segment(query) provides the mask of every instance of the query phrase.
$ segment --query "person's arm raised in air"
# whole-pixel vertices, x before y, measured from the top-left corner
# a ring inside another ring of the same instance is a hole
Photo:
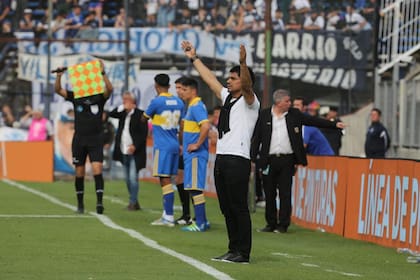
[[[62,88],[61,83],[61,76],[63,75],[64,71],[64,70],[62,71],[58,71],[57,74],[55,82],[55,92],[66,99],[67,97],[67,92],[66,90]]]
[[[222,99],[221,94],[221,92],[223,88],[223,86],[218,80],[212,71],[210,71],[197,56],[196,54],[196,50],[192,44],[188,41],[183,41],[181,44],[182,49],[183,49],[186,56],[191,59],[193,64],[195,68],[199,73],[201,77],[210,88],[216,96],[217,98]]]
[[[104,65],[102,60],[99,60],[101,68],[101,70],[103,78],[105,84],[105,88],[104,95],[105,99],[108,99],[112,93],[113,91],[113,87],[107,75],[106,76]]]
[[[255,100],[255,96],[253,91],[252,88],[252,81],[247,64],[246,63],[246,51],[245,46],[241,44],[240,47],[240,56],[239,60],[240,66],[241,91],[242,94],[247,104],[249,105],[253,104]]]

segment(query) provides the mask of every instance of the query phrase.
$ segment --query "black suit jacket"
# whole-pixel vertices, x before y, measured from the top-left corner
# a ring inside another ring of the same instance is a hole
[[[294,156],[295,164],[307,165],[306,151],[303,144],[302,129],[302,125],[330,128],[336,128],[336,122],[332,122],[328,120],[304,114],[297,109],[293,108],[290,108],[286,117],[286,122],[288,133]],[[255,162],[255,160],[259,154],[262,171],[266,168],[268,164],[270,144],[271,144],[272,126],[272,112],[271,114],[272,107],[260,111],[253,135],[251,147],[251,157]]]
[[[143,111],[135,108],[130,120],[129,128],[130,134],[133,140],[133,144],[136,148],[134,154],[136,165],[138,171],[146,166],[146,143],[148,130],[147,121],[142,121]],[[122,162],[122,154],[120,146],[121,142],[122,133],[124,128],[125,123],[125,119],[127,115],[126,111],[118,112],[118,108],[116,108],[109,113],[110,117],[119,119],[119,122],[115,142],[113,157],[114,160]]]

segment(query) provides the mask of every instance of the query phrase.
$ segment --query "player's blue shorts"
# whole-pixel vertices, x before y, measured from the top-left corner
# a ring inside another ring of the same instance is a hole
[[[173,153],[164,150],[154,149],[154,155],[153,172],[153,176],[158,177],[168,177],[172,176],[177,175],[179,159],[179,152]]]
[[[184,157],[184,189],[189,190],[204,190],[206,183],[206,176],[208,158],[204,157]]]

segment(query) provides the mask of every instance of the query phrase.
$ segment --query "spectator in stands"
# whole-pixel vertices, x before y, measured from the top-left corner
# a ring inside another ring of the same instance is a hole
[[[52,140],[53,132],[53,127],[51,123],[48,119],[44,117],[41,109],[39,108],[38,108],[31,111],[31,122],[29,127],[28,136],[28,141],[41,141]]]
[[[368,0],[362,8],[361,11],[361,15],[372,25],[374,24],[375,18],[375,14],[379,13],[379,2],[378,4],[376,0]]]
[[[24,108],[24,113],[19,120],[19,122],[15,122],[14,127],[25,129],[29,129],[32,119],[32,114],[33,110],[31,106],[30,105],[26,105]]]
[[[89,3],[89,12],[95,11],[95,17],[98,23],[98,27],[102,27],[103,25],[103,12],[102,14],[103,8],[103,4],[104,0],[90,0]]]
[[[290,14],[289,16],[289,20],[285,27],[286,30],[300,30],[302,28],[302,24],[297,22],[295,15]]]
[[[178,1],[180,2],[184,2],[184,6],[186,4],[188,9],[190,10],[192,16],[195,16],[198,12],[200,5],[200,0],[189,0],[187,1]]]
[[[244,19],[245,11],[242,5],[234,5],[233,7],[232,5],[232,10],[230,15],[226,23],[226,29],[229,30],[238,32],[242,31],[242,28]]]
[[[10,106],[11,105],[5,104],[2,107],[1,113],[2,113],[3,124],[6,126],[10,127],[14,127],[13,126],[16,121],[16,118],[15,118],[12,110]]]
[[[327,14],[326,19],[326,30],[341,30],[346,26],[345,17],[345,13],[341,12],[337,5],[334,5],[331,9]]]
[[[160,0],[160,3],[157,14],[157,27],[172,27],[174,23],[176,15],[176,8],[177,2],[176,0],[172,0],[168,3],[164,0]]]
[[[120,8],[120,12],[119,13],[116,17],[114,25],[114,27],[119,28],[124,28],[126,23],[126,19],[127,15],[124,8]],[[128,19],[128,23],[130,27],[131,26],[133,25],[133,20],[130,16]]]
[[[204,2],[202,8],[203,6],[206,10],[210,10],[218,7],[221,3],[218,2],[222,2],[224,1],[214,0],[208,0],[206,1],[202,1]]]
[[[312,126],[303,125],[302,128],[303,141],[304,147],[308,155],[334,155],[334,152],[331,147],[328,141],[322,133],[319,128]],[[299,97],[294,99],[293,103],[293,107],[300,110],[301,112],[306,114],[306,103],[303,97]],[[331,129],[337,130],[333,127],[335,126],[331,126],[330,130]],[[333,122],[336,123],[338,122]]]
[[[65,33],[67,21],[66,18],[66,13],[62,11],[59,11],[56,16],[54,20],[51,23],[51,29],[55,38],[60,39],[64,39],[65,37]]]
[[[193,27],[202,30],[209,32],[210,32],[213,30],[212,21],[212,17],[211,15],[207,13],[206,9],[204,7],[200,7],[197,15],[193,17],[192,24]]]
[[[324,136],[325,136],[334,152],[335,155],[339,155],[339,151],[341,147],[342,143],[341,139],[344,134],[344,130],[330,129],[326,128],[322,128],[320,129]],[[338,108],[336,107],[330,107],[329,111],[326,116],[325,118],[333,122],[341,122],[340,118],[338,116]]]
[[[36,22],[32,17],[32,10],[28,8],[24,10],[23,18],[19,21],[19,30],[22,31],[34,31],[35,28],[37,23]]]
[[[12,25],[10,21],[8,20],[4,20],[1,24],[1,29],[0,38],[2,39],[13,38],[14,36],[13,32],[12,31]],[[0,40],[0,50],[4,48],[3,47],[9,43],[7,40]]]
[[[263,24],[263,18],[260,17],[255,8],[254,4],[252,0],[246,0],[245,3],[245,12],[243,21],[243,25],[241,27],[241,31],[244,30],[250,30],[257,31],[262,29],[264,25]]]
[[[58,13],[62,13],[66,14],[66,15],[70,13],[74,4],[75,4],[74,0],[56,0],[55,5],[55,9]]]
[[[285,30],[285,25],[283,21],[283,13],[280,8],[275,11],[275,15],[273,19],[272,20],[272,24],[273,30],[277,30],[275,31],[281,30]]]
[[[346,26],[343,31],[352,31],[357,32],[363,30],[367,30],[371,29],[371,25],[366,21],[366,19],[357,12],[352,5],[347,5],[346,8],[346,12],[345,16]]]
[[[83,25],[84,21],[83,20],[83,16],[81,12],[81,6],[77,5],[76,4],[73,8],[72,12],[68,15],[67,19],[66,32],[65,37],[68,38],[74,38],[77,34],[80,29]]]
[[[325,23],[325,21],[322,13],[321,13],[316,10],[312,10],[310,14],[306,15],[305,20],[303,25],[303,29],[306,30],[320,30],[324,29]]]
[[[179,31],[183,31],[183,30],[192,28],[193,20],[191,13],[191,10],[187,7],[189,6],[184,6],[181,13],[178,17],[175,22],[175,28]]]
[[[311,6],[309,0],[293,0],[290,5],[289,8],[289,10],[290,16],[294,16],[296,23],[302,25],[304,21],[305,15],[307,13],[311,10]]]
[[[373,108],[370,114],[371,124],[368,129],[366,136],[365,147],[365,151],[366,157],[371,158],[385,158],[385,155],[390,146],[390,138],[387,130],[381,122],[381,110],[377,108]]]
[[[147,25],[150,26],[156,26],[156,19],[158,8],[158,0],[147,0],[146,2],[145,0],[145,5],[147,13]]]
[[[48,33],[48,19],[49,15],[48,13],[48,9],[45,9],[44,11],[44,15],[36,24],[34,31],[34,36],[36,40],[35,42],[35,46],[38,46],[40,42],[40,39],[47,39],[48,36],[47,31]]]
[[[218,7],[217,5],[212,8],[211,8],[210,12],[212,23],[212,27],[213,31],[222,30],[226,29],[225,28],[226,22],[226,18],[221,14],[219,10],[219,5]]]
[[[11,9],[10,6],[10,0],[0,0],[0,23],[4,21],[7,17],[8,16]]]
[[[97,20],[96,13],[95,11],[91,10],[87,15],[84,20],[83,24],[80,28],[76,37],[80,38],[81,39],[94,39],[98,37],[99,27],[99,21]]]

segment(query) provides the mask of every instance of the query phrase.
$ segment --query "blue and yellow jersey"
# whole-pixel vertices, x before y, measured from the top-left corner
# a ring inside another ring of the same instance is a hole
[[[143,115],[152,120],[154,140],[154,148],[167,151],[175,151],[179,149],[178,132],[180,118],[184,107],[184,104],[181,99],[168,93],[162,93],[153,99]]]
[[[184,118],[183,145],[184,157],[193,156],[208,156],[208,142],[207,138],[197,151],[190,153],[187,152],[187,148],[189,144],[197,143],[200,135],[200,125],[205,122],[208,122],[208,113],[206,107],[199,97],[195,97],[189,104],[188,109]]]

